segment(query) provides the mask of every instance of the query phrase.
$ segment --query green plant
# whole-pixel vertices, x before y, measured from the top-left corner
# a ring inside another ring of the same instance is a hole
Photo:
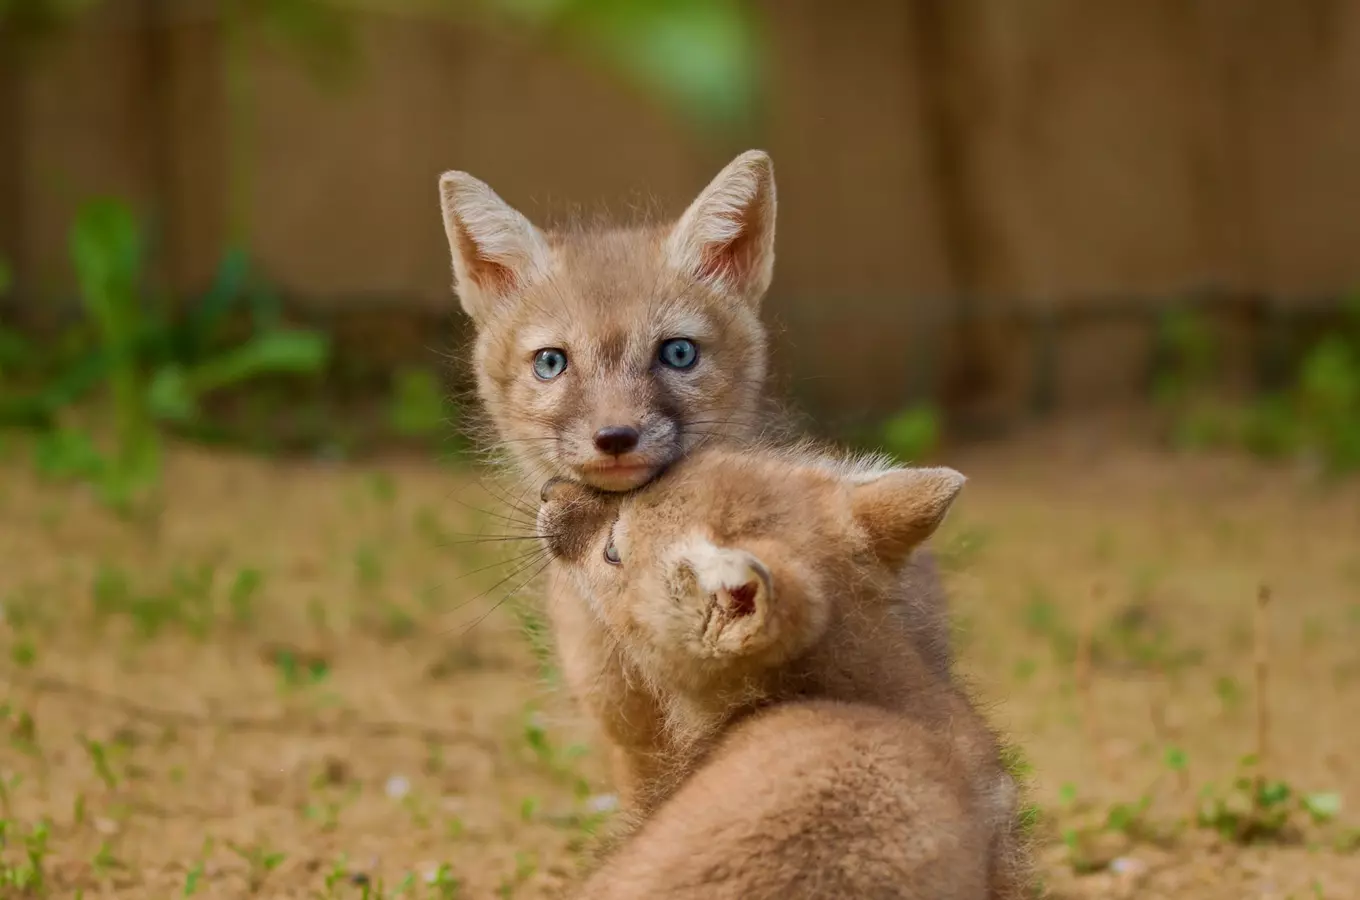
[[[246,626],[254,619],[254,601],[263,584],[263,575],[260,570],[253,568],[242,568],[237,573],[228,594],[228,605],[234,622],[239,626]]]
[[[1176,446],[1192,448],[1227,445],[1239,446],[1258,456],[1271,459],[1304,456],[1316,459],[1327,472],[1338,473],[1360,469],[1360,297],[1349,304],[1341,326],[1325,335],[1305,351],[1288,387],[1244,402],[1233,402],[1215,394],[1212,383],[1218,354],[1211,335],[1201,318],[1189,311],[1178,311],[1166,318],[1159,332],[1157,365],[1154,380],[1154,395],[1171,416],[1171,435]]]
[[[940,438],[939,420],[934,408],[928,405],[918,405],[902,411],[885,422],[882,427],[881,440],[883,448],[903,462],[917,461],[927,456],[938,446]]]
[[[329,661],[321,657],[304,657],[287,648],[279,648],[273,655],[275,664],[279,670],[282,682],[288,688],[298,688],[318,684],[325,680],[330,671]]]
[[[1291,839],[1297,830],[1297,821],[1300,815],[1316,825],[1331,821],[1341,811],[1340,795],[1331,792],[1301,793],[1282,780],[1268,778],[1262,773],[1256,755],[1248,755],[1240,761],[1238,774],[1228,788],[1222,792],[1210,784],[1202,791],[1196,821],[1200,826],[1217,832],[1226,840],[1244,844]]]
[[[17,896],[45,896],[47,887],[45,861],[50,851],[49,844],[51,829],[47,821],[43,820],[33,825],[26,834],[16,834],[17,844],[21,847],[22,860],[14,865],[0,861],[0,888],[11,887],[17,891]],[[7,819],[0,821],[0,849],[9,843],[8,831],[13,830],[13,823]]]
[[[1301,436],[1306,445],[1320,456],[1331,469],[1342,471],[1360,468],[1360,336],[1334,334],[1326,337],[1310,351],[1303,364],[1297,387],[1297,405]]]
[[[105,499],[120,506],[159,477],[160,426],[191,427],[198,422],[205,397],[264,376],[316,374],[325,364],[330,350],[326,338],[317,332],[281,327],[274,298],[250,281],[246,256],[238,249],[226,254],[208,291],[178,315],[169,303],[155,302],[144,286],[144,243],[141,226],[127,204],[111,199],[94,199],[81,206],[71,230],[71,251],[86,317],[94,327],[95,344],[73,354],[24,393],[11,388],[0,396],[0,423],[34,425],[46,430],[35,449],[40,470],[53,477],[79,478],[98,484]],[[111,390],[115,448],[106,455],[84,431],[58,426],[57,416],[105,382]],[[228,340],[229,327],[248,311],[254,327],[240,340]]]
[[[1165,313],[1158,322],[1154,347],[1154,395],[1159,402],[1173,406],[1185,403],[1196,393],[1206,388],[1213,377],[1217,356],[1212,334],[1202,317],[1192,309],[1178,306]]]
[[[121,502],[153,478],[159,464],[159,445],[146,403],[145,376],[137,362],[136,339],[141,319],[139,287],[143,250],[141,233],[129,208],[109,200],[98,199],[88,202],[78,213],[71,237],[71,252],[86,313],[97,327],[108,362],[108,377],[112,393],[117,448],[101,484],[109,498]]]
[[[280,852],[267,850],[263,843],[247,846],[227,841],[226,847],[246,862],[249,868],[248,877],[248,885],[251,893],[258,893],[262,888],[270,873],[285,861],[286,855]]]
[[[449,431],[449,424],[454,412],[452,405],[447,401],[438,381],[429,371],[419,368],[408,368],[397,371],[393,379],[393,390],[389,418],[392,426],[397,433],[406,437],[421,438],[443,435]]]

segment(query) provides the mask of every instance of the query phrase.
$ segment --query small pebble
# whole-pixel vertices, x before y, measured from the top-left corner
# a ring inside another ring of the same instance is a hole
[[[389,778],[386,783],[385,788],[387,795],[393,799],[400,799],[406,796],[410,791],[410,784],[408,779],[400,775],[394,775]]]
[[[586,804],[587,809],[593,813],[601,813],[615,811],[618,807],[618,798],[616,794],[598,794],[587,799]]]

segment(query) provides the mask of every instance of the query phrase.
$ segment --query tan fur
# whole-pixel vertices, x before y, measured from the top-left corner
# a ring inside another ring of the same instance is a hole
[[[755,796],[740,786],[795,738],[790,725],[741,725],[743,718],[765,707],[819,699],[881,711],[810,716],[831,736],[855,728],[845,718],[877,717],[864,749],[845,749],[822,761],[829,766],[864,766],[849,794],[824,801],[838,815],[885,815],[895,802],[921,810],[908,818],[963,822],[958,853],[987,875],[994,897],[1017,896],[1016,786],[1001,764],[999,743],[955,682],[936,673],[919,650],[903,608],[901,564],[938,527],[964,480],[950,469],[887,468],[874,461],[831,462],[802,450],[712,448],[695,453],[645,489],[621,498],[562,481],[546,487],[538,527],[561,572],[592,605],[596,640],[656,698],[662,722],[619,737],[634,772],[648,772],[633,798],[644,815],[659,808],[658,821],[679,821],[667,809],[678,803],[699,812],[707,793],[725,785],[741,796]],[[762,824],[757,816],[741,828],[806,829],[821,815],[797,798],[805,787],[772,775],[755,791],[787,795]],[[762,749],[742,736],[748,729],[781,731],[784,737]],[[796,857],[771,860],[780,871],[798,868]],[[880,787],[895,798],[880,808],[873,796]],[[734,867],[747,851],[729,849],[726,859]],[[787,846],[813,839],[799,830]],[[661,831],[649,822],[638,839]],[[654,838],[657,848],[670,846],[670,838]],[[953,896],[928,892],[889,896]],[[886,832],[905,825],[883,820]]]
[[[757,313],[772,272],[775,200],[772,170],[765,153],[744,153],[719,174],[675,225],[542,233],[479,181],[465,173],[447,172],[440,181],[443,210],[459,296],[478,329],[473,360],[480,394],[503,442],[525,472],[540,481],[551,475],[578,479],[608,490],[639,486],[701,441],[757,433],[767,355],[765,334]],[[605,426],[630,426],[641,433],[638,448],[616,460],[605,458],[591,442],[596,431]],[[658,365],[658,345],[670,338],[690,338],[701,347],[697,364],[685,372]],[[560,347],[568,357],[567,369],[551,383],[535,379],[531,367],[535,351]]]
[[[804,700],[776,706],[736,724],[705,765],[580,889],[577,896],[594,900],[657,898],[668,900],[818,900],[825,898],[952,900],[981,900],[989,896],[989,835],[987,825],[971,809],[968,774],[942,735],[898,715],[868,706]]]
[[[713,179],[675,223],[613,229],[542,231],[498,197],[492,189],[466,172],[446,172],[440,179],[441,204],[458,296],[476,326],[474,361],[478,393],[497,437],[493,447],[513,457],[524,483],[536,485],[551,476],[584,482],[604,490],[627,490],[649,481],[669,465],[705,443],[743,444],[771,431],[772,419],[763,391],[767,366],[767,337],[757,314],[773,274],[776,196],[772,165],[766,153],[751,151],[738,156]],[[648,756],[661,726],[661,710],[636,671],[594,632],[589,599],[568,580],[549,574],[547,608],[566,684],[615,745],[616,777],[623,806],[633,807],[634,786],[651,781],[656,766]],[[902,577],[911,587],[897,613],[936,672],[948,675],[950,658],[945,599],[931,559],[920,552],[903,569]],[[614,460],[595,450],[591,436],[606,425],[631,426],[641,434],[636,450]],[[672,371],[656,364],[660,341],[683,336],[699,343],[699,360],[691,371]],[[536,379],[531,369],[534,352],[551,346],[566,351],[567,369],[550,383]]]

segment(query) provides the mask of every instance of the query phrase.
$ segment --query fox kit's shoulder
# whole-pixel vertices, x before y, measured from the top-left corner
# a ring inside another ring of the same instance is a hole
[[[703,767],[590,878],[576,896],[605,900],[647,896],[669,900],[798,900],[827,897],[956,898],[960,900],[1013,900],[1009,894],[989,891],[992,852],[990,823],[970,809],[968,775],[942,737],[888,712],[863,705],[802,701],[770,708],[735,726]]]
[[[573,477],[607,490],[623,490],[642,484],[705,439],[758,431],[767,355],[765,332],[757,313],[773,274],[776,191],[770,158],[753,150],[732,160],[674,223],[543,231],[506,203],[486,184],[463,172],[446,172],[440,182],[442,208],[458,294],[477,331],[474,362],[479,394],[500,440],[532,475]]]

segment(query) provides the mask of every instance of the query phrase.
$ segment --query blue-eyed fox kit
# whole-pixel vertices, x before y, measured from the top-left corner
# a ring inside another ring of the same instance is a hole
[[[733,160],[674,225],[594,230],[541,231],[479,181],[464,173],[446,173],[441,180],[443,210],[458,294],[477,331],[474,362],[479,393],[502,440],[524,470],[540,482],[551,476],[566,477],[612,491],[641,486],[700,441],[756,432],[766,368],[766,339],[757,312],[773,275],[775,191],[769,156],[753,151]]]
[[[440,179],[441,204],[458,296],[476,331],[474,366],[478,392],[501,447],[514,459],[526,484],[561,477],[607,491],[626,491],[645,484],[701,444],[747,443],[771,426],[764,401],[768,341],[758,313],[773,274],[776,198],[772,162],[764,152],[741,153],[712,180],[676,221],[623,228],[541,230],[479,180],[463,172],[446,172]],[[636,786],[648,778],[661,714],[656,702],[610,645],[599,643],[588,597],[560,578],[551,581],[546,604],[567,685],[597,720],[615,748],[620,795],[626,806]],[[933,667],[947,673],[949,653],[942,592],[930,559],[918,554],[907,563],[901,577],[910,584],[916,636]]]
[[[590,601],[600,635],[657,702],[662,715],[653,771],[638,804],[651,815],[588,883],[582,897],[800,898],[804,897],[1017,898],[1023,893],[1025,867],[1016,824],[1016,786],[1001,764],[1000,744],[956,683],[935,673],[919,651],[903,609],[901,564],[940,524],[964,481],[953,469],[896,468],[875,460],[835,458],[804,448],[714,447],[699,449],[642,490],[621,497],[558,479],[544,488],[537,526],[562,578]]]

